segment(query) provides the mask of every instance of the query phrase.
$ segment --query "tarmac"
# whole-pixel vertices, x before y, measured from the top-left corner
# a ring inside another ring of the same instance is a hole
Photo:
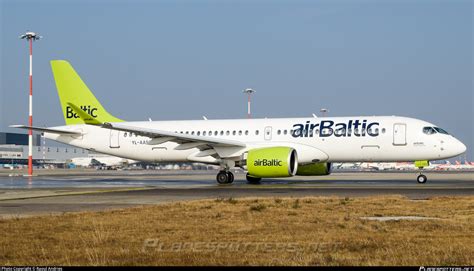
[[[425,172],[429,182],[420,185],[416,181],[417,172],[339,172],[326,176],[297,177],[277,179],[265,179],[258,185],[247,184],[244,173],[236,173],[234,184],[218,185],[213,171],[171,171],[167,172],[145,171],[103,171],[72,172],[64,171],[56,172],[42,171],[39,176],[25,177],[0,171],[0,217],[5,218],[87,211],[99,211],[137,206],[198,199],[257,197],[292,197],[325,196],[354,197],[393,195],[402,195],[414,200],[420,200],[440,196],[474,196],[474,172]]]

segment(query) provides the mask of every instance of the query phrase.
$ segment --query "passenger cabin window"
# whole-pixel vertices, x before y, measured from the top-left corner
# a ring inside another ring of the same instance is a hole
[[[431,127],[424,127],[423,129],[423,133],[427,134],[429,135],[434,134],[437,132]]]

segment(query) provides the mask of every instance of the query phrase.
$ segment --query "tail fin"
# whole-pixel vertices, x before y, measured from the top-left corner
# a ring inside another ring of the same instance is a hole
[[[123,122],[123,120],[116,118],[107,112],[68,62],[64,60],[53,60],[51,63],[52,70],[61,104],[64,118],[67,125],[80,124],[86,123],[89,124],[100,124],[106,122]]]

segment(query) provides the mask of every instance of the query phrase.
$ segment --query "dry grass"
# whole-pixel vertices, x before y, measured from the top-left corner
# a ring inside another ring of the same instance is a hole
[[[356,198],[319,197],[307,198],[226,199],[204,200],[102,212],[90,212],[40,217],[0,220],[0,265],[472,265],[474,252],[474,197],[443,197],[420,201],[414,201],[398,196],[384,197]],[[380,222],[361,220],[361,216],[424,216],[441,218],[437,220]]]

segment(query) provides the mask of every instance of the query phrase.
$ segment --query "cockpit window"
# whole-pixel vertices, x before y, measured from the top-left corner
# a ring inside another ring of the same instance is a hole
[[[423,129],[423,133],[427,134],[429,135],[434,134],[437,132],[432,128],[434,127],[424,127]]]
[[[442,129],[438,127],[433,127],[438,133],[445,134],[449,134],[449,133]]]

